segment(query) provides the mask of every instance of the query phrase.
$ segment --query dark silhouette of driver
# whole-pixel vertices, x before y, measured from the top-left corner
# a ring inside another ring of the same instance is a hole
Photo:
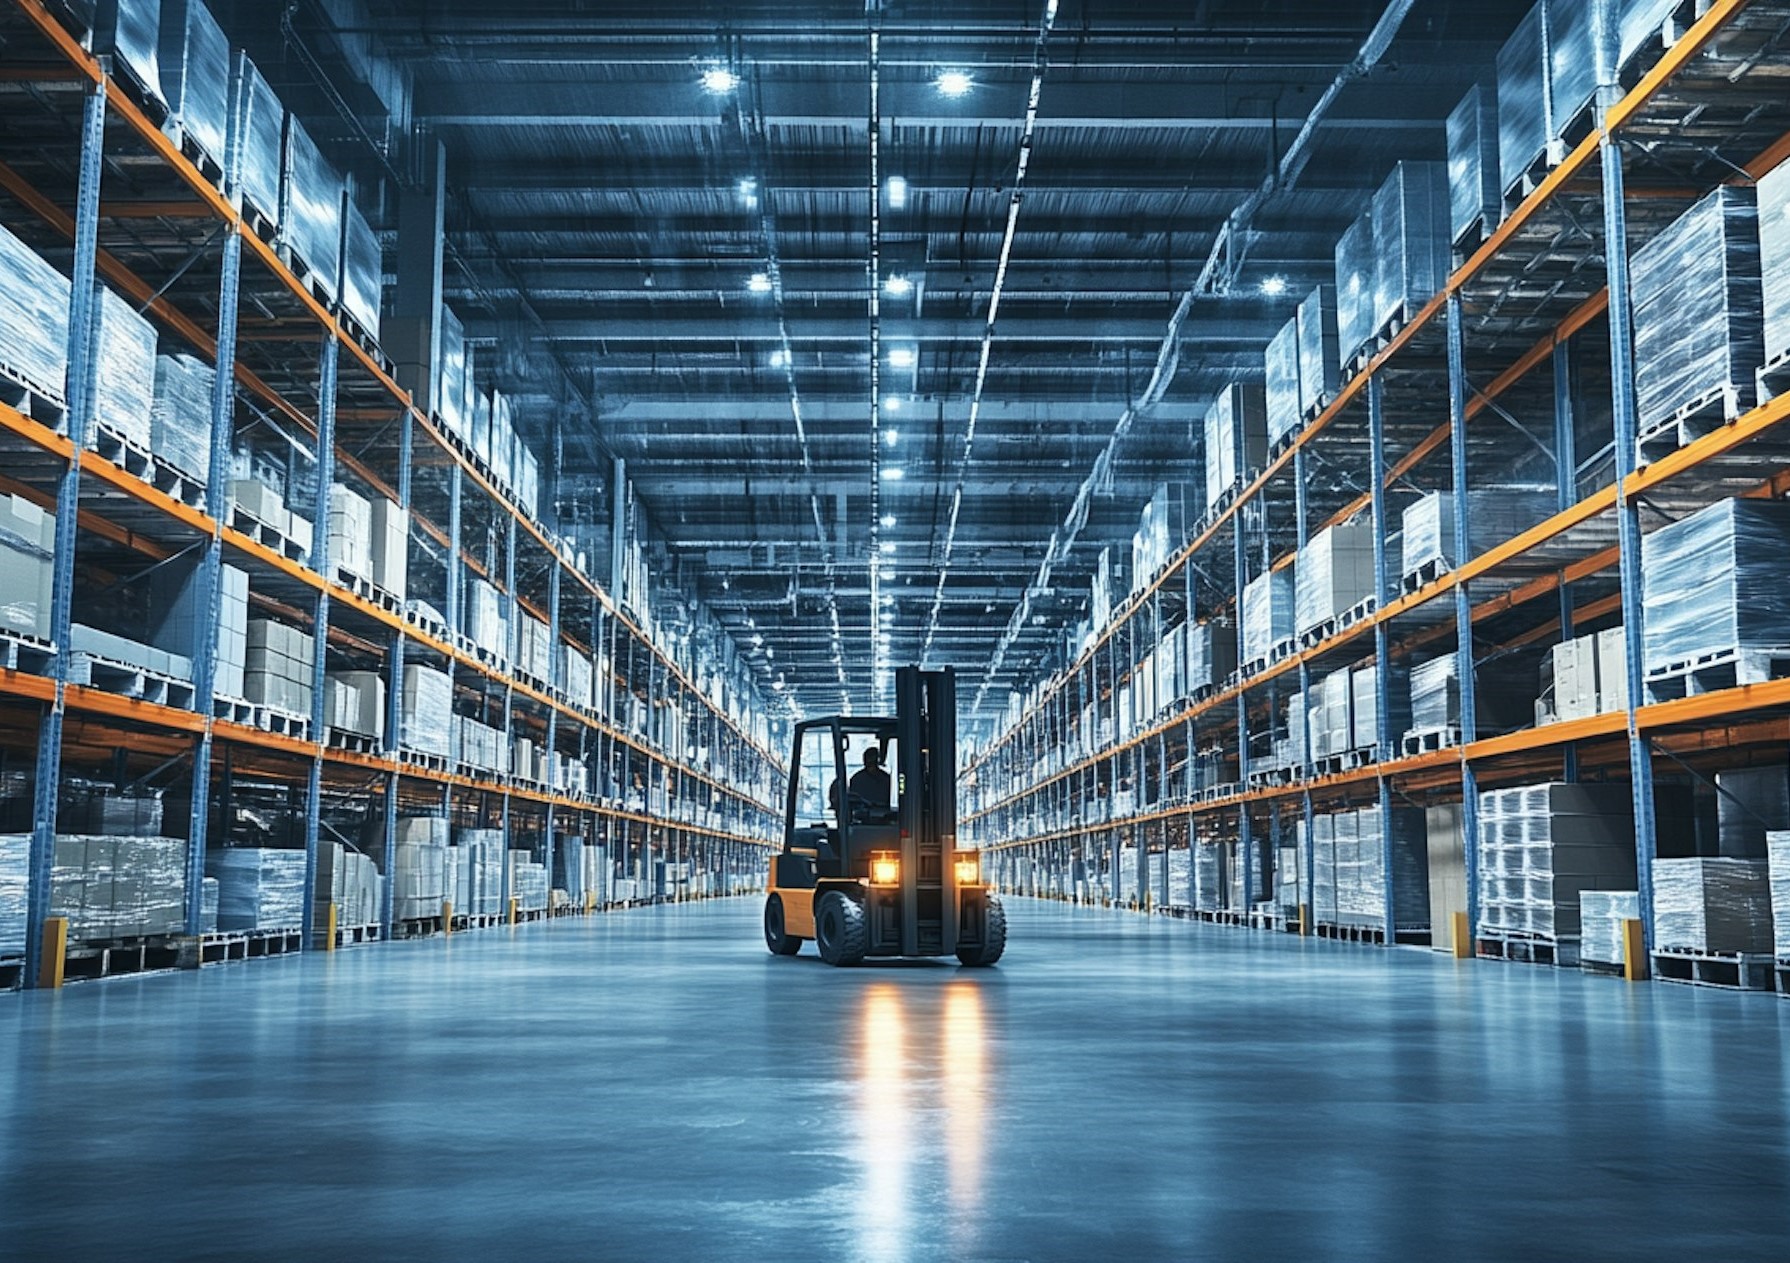
[[[882,767],[882,751],[874,746],[864,750],[862,767],[850,777],[847,787],[851,808],[852,823],[870,823],[890,812],[891,783],[889,774]],[[839,783],[836,778],[830,789],[830,797],[836,815],[842,815]]]

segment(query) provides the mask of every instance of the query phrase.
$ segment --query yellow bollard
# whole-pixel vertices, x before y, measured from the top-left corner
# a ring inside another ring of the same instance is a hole
[[[1621,926],[1624,955],[1624,976],[1627,981],[1638,982],[1647,980],[1650,974],[1650,964],[1647,955],[1643,922],[1639,919],[1625,919]]]
[[[1310,924],[1310,905],[1301,902],[1298,908],[1298,932],[1300,936],[1309,936],[1311,931]]]
[[[1465,911],[1455,911],[1451,914],[1452,942],[1452,953],[1455,959],[1471,959],[1474,955],[1468,915]]]
[[[44,921],[41,943],[42,950],[38,986],[45,989],[59,989],[64,985],[69,921],[64,917],[49,917]]]
[[[451,901],[444,900],[441,907],[441,913],[442,931],[444,935],[450,935],[453,931],[453,905]]]
[[[595,892],[586,890],[584,898],[584,911],[587,916],[591,914],[594,910],[595,904]]]
[[[508,923],[512,928],[518,923],[519,903],[518,897],[511,897],[508,902]]]
[[[332,952],[337,949],[338,941],[338,922],[339,912],[338,905],[332,902],[327,907],[327,936],[325,942],[325,951]]]

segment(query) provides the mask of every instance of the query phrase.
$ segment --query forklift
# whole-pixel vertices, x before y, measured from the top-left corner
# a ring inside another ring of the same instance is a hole
[[[956,957],[964,966],[993,966],[1005,950],[1006,924],[1001,901],[983,882],[978,851],[956,849],[956,700],[954,671],[897,670],[895,718],[835,716],[800,722],[794,732],[782,850],[773,857],[764,917],[765,942],[773,955],[794,956],[812,938],[822,959],[833,966],[857,965],[867,957]]]

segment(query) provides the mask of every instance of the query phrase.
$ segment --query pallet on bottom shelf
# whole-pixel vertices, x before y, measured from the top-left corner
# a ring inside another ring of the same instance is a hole
[[[1406,758],[1460,745],[1462,737],[1461,729],[1456,725],[1446,725],[1439,727],[1407,731],[1401,738],[1401,754]]]
[[[1477,956],[1520,963],[1577,968],[1580,963],[1579,941],[1571,938],[1557,938],[1517,933],[1505,933],[1482,929],[1475,940]]]
[[[1790,648],[1750,648],[1724,650],[1694,659],[1649,669],[1644,684],[1649,704],[1790,677]]]
[[[68,947],[65,964],[65,978],[69,981],[90,980],[107,977],[171,970],[178,967],[181,949],[178,936],[157,936],[146,938],[126,938],[114,940],[88,940]]]
[[[1651,954],[1654,977],[1661,981],[1742,991],[1768,991],[1774,990],[1779,963],[1770,954],[1736,953],[1706,953],[1657,947]]]
[[[50,641],[7,630],[0,630],[0,669],[21,671],[33,674],[47,674],[56,653],[55,647]]]
[[[194,687],[191,682],[148,670],[142,666],[122,662],[84,651],[74,650],[67,655],[66,682],[168,707],[190,709],[194,699]]]

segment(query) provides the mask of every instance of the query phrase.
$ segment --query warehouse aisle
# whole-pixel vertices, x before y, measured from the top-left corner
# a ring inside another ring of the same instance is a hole
[[[812,958],[771,959],[758,943],[756,902],[742,900],[573,920],[497,933],[0,998],[0,1258],[657,1258],[1510,1258],[1519,1254],[1784,1259],[1790,1230],[1790,1004],[1599,979],[1017,902],[1009,958],[994,972],[927,964],[831,971]]]

